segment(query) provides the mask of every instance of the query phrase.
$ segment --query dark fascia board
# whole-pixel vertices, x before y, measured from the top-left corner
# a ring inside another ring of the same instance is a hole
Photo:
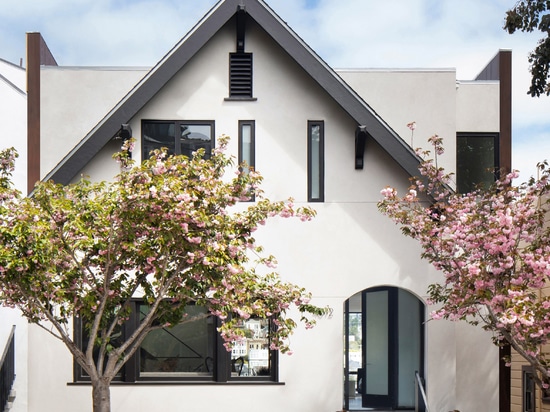
[[[414,152],[332,69],[298,36],[277,15],[263,0],[220,0],[199,22],[82,140],[44,179],[66,184],[72,180],[85,164],[91,160],[120,129],[121,124],[126,123],[193,57],[237,11],[238,5],[244,5],[248,14],[356,121],[358,125],[365,125],[369,135],[396,160],[399,165],[411,176],[417,175],[419,159]]]

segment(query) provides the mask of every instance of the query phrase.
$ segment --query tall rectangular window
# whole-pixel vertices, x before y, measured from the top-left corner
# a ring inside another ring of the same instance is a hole
[[[239,164],[246,163],[247,167],[245,171],[255,167],[255,122],[251,120],[246,121],[241,119],[239,122],[239,154],[238,158]]]
[[[457,191],[460,193],[468,193],[479,187],[487,189],[493,184],[498,177],[499,167],[499,137],[498,133],[457,133],[457,171],[456,175],[457,185]]]
[[[239,123],[238,159],[239,163],[243,169],[246,174],[255,167],[255,122],[252,120],[240,120]],[[249,201],[254,201],[254,196],[251,196]]]
[[[313,202],[324,202],[324,121],[308,121],[308,201]]]
[[[191,158],[194,152],[202,148],[205,152],[205,158],[209,158],[214,144],[214,121],[170,121],[142,120],[142,159],[149,158],[151,150],[167,147],[169,154],[184,155]]]

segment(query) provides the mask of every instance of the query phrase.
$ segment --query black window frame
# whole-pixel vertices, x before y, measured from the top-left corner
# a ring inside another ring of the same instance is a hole
[[[254,170],[256,165],[255,154],[255,120],[239,120],[238,125],[238,161],[239,165],[246,161],[250,169]],[[243,146],[244,148],[243,139],[243,126],[250,126],[250,159],[244,159],[243,152]],[[253,201],[256,199],[252,196],[248,201]]]
[[[493,139],[493,165],[486,167],[487,173],[489,173],[489,169],[493,169],[494,178],[493,181],[497,181],[500,176],[500,134],[497,132],[458,132],[456,138],[457,139],[456,146],[456,163],[457,167],[456,174],[456,187],[458,193],[466,193],[476,188],[475,186],[483,182],[465,182],[463,177],[461,174],[461,164],[465,159],[461,159],[460,146],[460,140],[465,139],[488,138]]]
[[[209,158],[215,146],[215,120],[169,120],[147,119],[142,119],[141,124],[141,137],[142,159],[147,159],[150,155],[150,150],[146,149],[146,145],[144,143],[145,139],[144,130],[146,124],[172,124],[174,128],[174,154],[179,155],[181,154],[181,146],[175,131],[180,129],[183,125],[189,125],[206,126],[210,127],[210,150],[205,152],[205,158]]]
[[[536,386],[534,378],[534,371],[532,367],[523,365],[522,368],[522,411],[527,412],[536,412]]]
[[[307,193],[308,202],[324,202],[325,198],[324,176],[325,174],[325,162],[324,137],[325,133],[324,128],[324,120],[308,120],[307,125],[307,185],[308,195]],[[314,159],[313,142],[313,127],[319,127],[319,144],[318,157]],[[318,196],[314,196],[314,181],[313,176],[315,163],[317,163],[319,178],[318,187]]]
[[[231,358],[231,351],[227,351],[223,340],[216,329],[221,325],[221,321],[217,318],[212,317],[212,343],[214,350],[212,358],[212,376],[175,375],[164,374],[140,376],[140,350],[138,349],[122,368],[119,374],[113,379],[113,383],[135,384],[156,383],[194,384],[201,383],[206,384],[239,381],[262,384],[269,383],[278,383],[279,377],[278,369],[279,363],[279,354],[277,350],[269,349],[269,375],[245,376],[235,376],[232,372],[235,365]],[[139,324],[139,306],[144,304],[142,299],[131,299],[132,309],[128,321],[122,325],[122,336],[129,336]],[[73,359],[73,383],[90,383],[90,377],[85,374],[81,366]],[[73,318],[74,340],[78,347],[83,348],[83,333],[81,317]],[[270,319],[269,326],[271,331],[274,326]]]

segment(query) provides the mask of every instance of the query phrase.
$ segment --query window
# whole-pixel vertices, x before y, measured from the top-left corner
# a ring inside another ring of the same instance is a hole
[[[247,173],[250,168],[255,168],[255,121],[248,121],[240,120],[239,123],[238,160],[239,164],[245,163],[249,168],[245,168],[244,172]],[[253,201],[255,199],[253,197],[249,200]]]
[[[245,162],[250,168],[254,168],[255,164],[255,121],[244,121],[240,120],[239,123],[239,154],[238,158],[239,164]]]
[[[194,152],[201,148],[205,149],[205,157],[209,159],[214,142],[214,121],[158,121],[144,120],[142,123],[142,159],[148,158],[152,150],[166,147],[169,154],[184,155],[191,158]]]
[[[523,412],[535,412],[535,382],[533,376],[533,370],[529,367],[523,366],[522,371],[522,382],[523,404]]]
[[[249,319],[241,323],[246,338],[242,341],[236,342],[230,353],[226,350],[220,337],[217,332],[218,320],[207,313],[205,308],[189,304],[187,308],[188,317],[196,320],[179,324],[170,328],[160,328],[150,332],[134,355],[123,367],[117,376],[116,381],[123,382],[149,381],[154,382],[162,381],[181,382],[223,382],[235,380],[274,381],[278,380],[277,369],[277,352],[270,349],[269,333],[272,323],[265,319]],[[125,336],[129,336],[139,324],[139,320],[147,314],[148,306],[140,301],[132,301],[133,310],[129,320],[121,326],[114,344],[123,341]],[[80,319],[75,319],[75,339],[77,344],[84,349],[87,341]],[[90,379],[75,361],[74,374],[75,381],[89,381]]]
[[[199,306],[188,306],[187,313],[190,319],[196,318],[196,320],[176,325],[174,327],[157,329],[150,332],[143,341],[137,355],[139,359],[139,372],[138,377],[143,379],[152,378],[196,378],[211,379],[213,375],[215,352],[215,339],[214,318],[206,316],[206,310]],[[138,304],[140,321],[148,314],[148,306],[144,304]]]
[[[498,177],[499,165],[499,137],[498,133],[459,133],[457,136],[457,191],[460,193],[466,193],[474,190],[479,185],[484,188],[491,186]]]
[[[324,121],[308,121],[308,201],[313,202],[324,202]]]
[[[251,99],[253,95],[252,92],[252,53],[237,52],[235,53],[230,53],[229,57],[230,59],[229,63],[230,67],[229,80],[229,99]]]

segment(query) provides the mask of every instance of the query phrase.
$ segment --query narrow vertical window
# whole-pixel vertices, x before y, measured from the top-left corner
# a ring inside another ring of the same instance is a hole
[[[324,121],[308,121],[308,201],[313,202],[324,202]]]
[[[523,400],[523,412],[535,412],[535,383],[533,375],[533,370],[529,367],[523,366],[522,370],[523,380],[522,378]]]
[[[254,121],[239,121],[239,164],[246,163],[247,166],[245,171],[247,171],[251,168],[253,169],[255,165],[255,158],[254,154],[255,148],[254,136],[255,128]]]
[[[241,120],[239,123],[239,153],[238,160],[245,173],[247,173],[255,167],[255,122],[250,120],[249,121]],[[251,201],[255,200],[254,199],[253,195],[250,200]]]

